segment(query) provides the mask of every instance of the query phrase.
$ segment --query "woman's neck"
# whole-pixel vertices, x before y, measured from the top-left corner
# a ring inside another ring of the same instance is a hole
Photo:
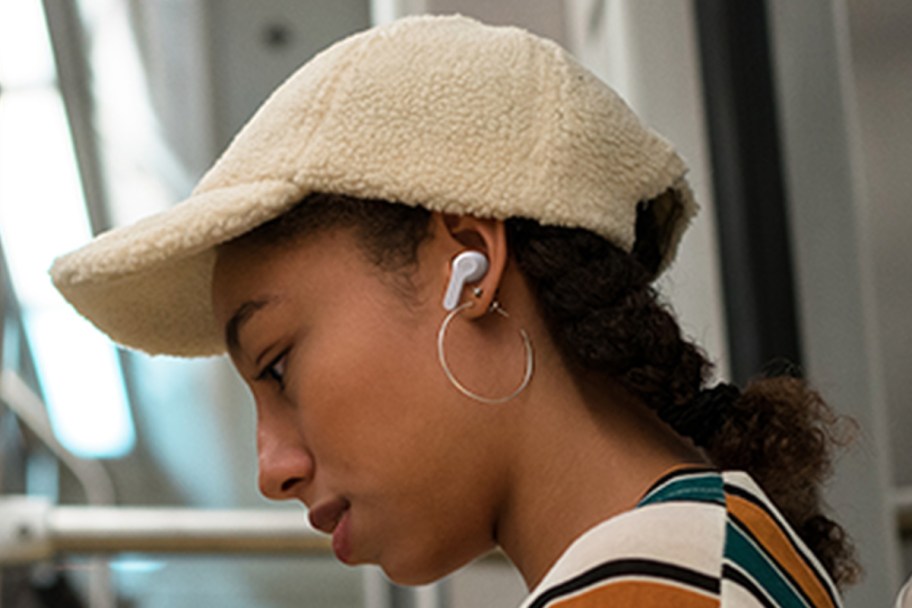
[[[538,379],[536,398],[525,405],[520,428],[514,433],[516,439],[509,484],[496,523],[496,540],[520,571],[528,587],[533,589],[573,541],[600,522],[633,508],[652,483],[665,472],[676,465],[703,462],[700,454],[663,425],[651,411],[622,391],[599,386],[585,387],[556,377]]]

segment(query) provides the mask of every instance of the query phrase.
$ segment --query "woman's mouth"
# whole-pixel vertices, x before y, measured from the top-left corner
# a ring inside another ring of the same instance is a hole
[[[332,541],[332,547],[337,559],[346,564],[350,564],[352,552],[351,539],[351,513],[347,508],[342,514],[333,532]]]
[[[308,518],[312,527],[333,536],[332,543],[333,550],[337,558],[344,563],[349,563],[351,554],[350,502],[346,499],[339,497],[319,504],[309,511]]]

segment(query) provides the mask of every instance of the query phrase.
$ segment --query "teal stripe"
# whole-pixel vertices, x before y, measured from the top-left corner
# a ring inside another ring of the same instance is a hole
[[[713,472],[690,474],[684,473],[684,477],[675,477],[649,492],[638,504],[638,506],[667,502],[680,501],[710,502],[720,504],[725,504],[723,480],[720,474]]]
[[[779,566],[768,557],[737,525],[729,522],[726,527],[726,539],[724,555],[727,561],[736,565],[758,583],[773,599],[776,605],[783,608],[810,608],[803,597],[784,576]]]

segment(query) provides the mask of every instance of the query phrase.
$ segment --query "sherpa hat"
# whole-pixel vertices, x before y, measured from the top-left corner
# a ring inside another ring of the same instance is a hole
[[[686,167],[669,143],[643,125],[619,96],[554,43],[513,27],[491,27],[461,16],[406,18],[341,40],[304,65],[269,97],[187,199],[169,210],[102,235],[84,247],[57,260],[50,271],[55,284],[74,307],[118,343],[151,353],[200,356],[225,352],[222,332],[214,320],[210,291],[217,246],[283,214],[310,193],[323,192],[386,200],[443,212],[493,218],[526,217],[547,224],[590,229],[630,252],[633,246],[637,204],[669,191],[677,207],[661,266],[667,266],[696,207],[684,177]]]

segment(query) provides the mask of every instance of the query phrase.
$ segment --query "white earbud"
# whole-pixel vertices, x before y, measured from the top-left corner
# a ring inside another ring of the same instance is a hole
[[[478,281],[484,277],[488,270],[489,265],[487,257],[479,251],[465,251],[456,256],[452,261],[450,281],[447,287],[443,303],[444,310],[453,311],[458,305],[463,289],[467,283]]]

